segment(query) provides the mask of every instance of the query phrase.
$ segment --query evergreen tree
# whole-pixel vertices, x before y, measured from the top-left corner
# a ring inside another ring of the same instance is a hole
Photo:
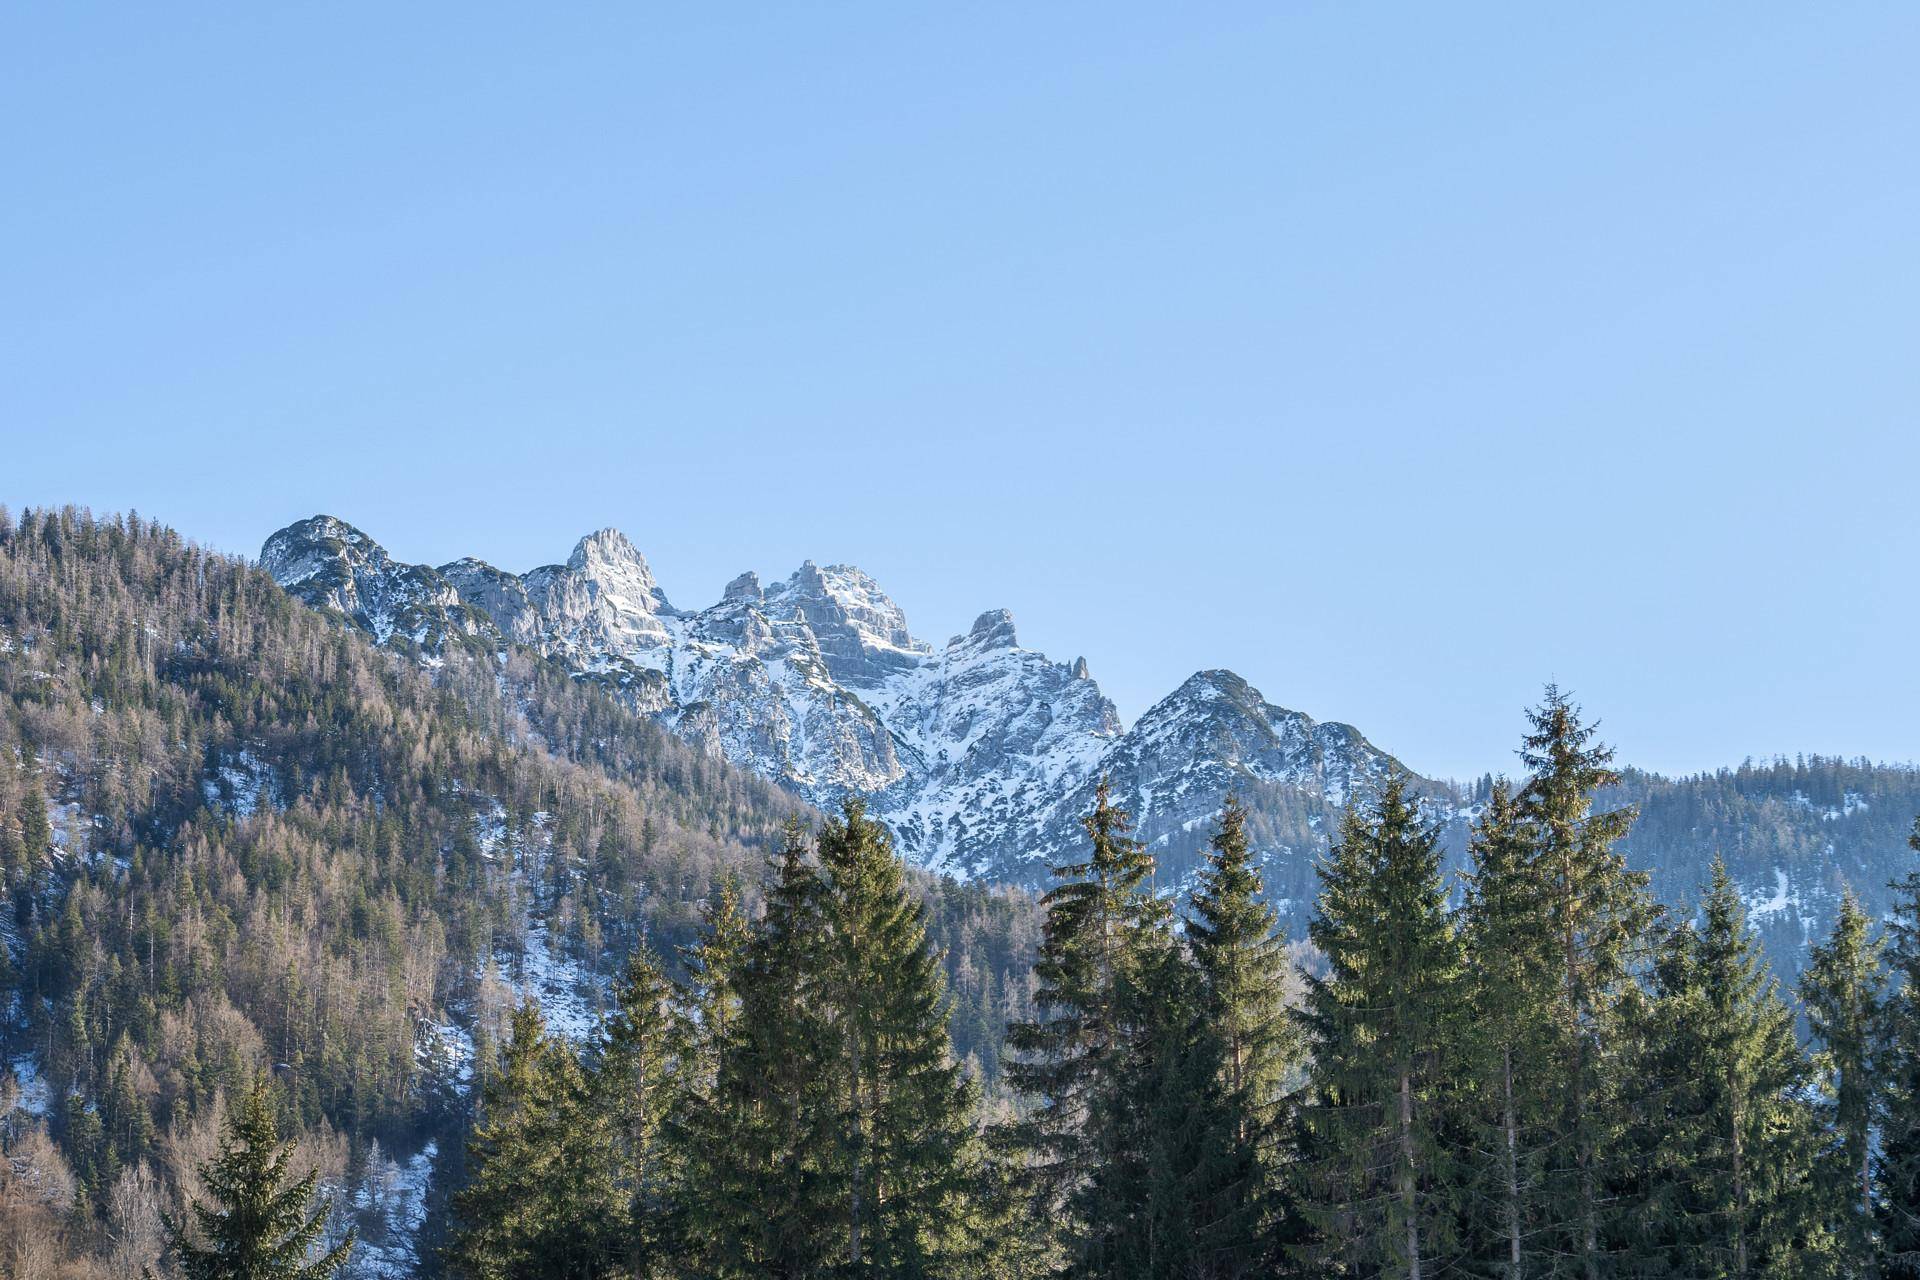
[[[625,1253],[618,1235],[627,1220],[628,1204],[617,1183],[614,1121],[590,1094],[580,1064],[567,1044],[548,1035],[536,1005],[527,1000],[516,1009],[498,1072],[485,1082],[481,1115],[468,1141],[468,1182],[453,1202],[457,1228],[447,1258],[454,1272],[471,1280],[582,1280],[608,1274],[615,1260]]]
[[[1284,1003],[1289,964],[1274,909],[1261,900],[1262,883],[1245,834],[1246,812],[1236,797],[1228,796],[1193,896],[1186,935],[1202,980],[1206,1016],[1220,1042],[1222,1081],[1238,1141],[1263,1148],[1268,1145],[1276,1110],[1300,1055],[1299,1032]]]
[[[1089,1173],[1110,1166],[1119,1156],[1120,1133],[1099,1118],[1114,1096],[1124,1038],[1123,984],[1138,955],[1140,937],[1164,919],[1164,910],[1151,893],[1152,857],[1130,834],[1129,816],[1113,802],[1109,781],[1103,778],[1097,787],[1094,810],[1082,820],[1090,845],[1086,859],[1052,868],[1060,882],[1042,898],[1047,914],[1034,970],[1036,1018],[1009,1026],[1008,1043],[1016,1058],[1005,1067],[1009,1083],[1033,1102],[1013,1136],[1027,1163],[1026,1175],[1035,1195],[1035,1218],[1056,1233],[1070,1258],[1085,1253],[1092,1223],[1106,1210],[1090,1202]]]
[[[740,1003],[735,1027],[722,1046],[712,1096],[696,1102],[683,1130],[687,1169],[690,1270],[716,1280],[755,1276],[798,1280],[823,1274],[846,1258],[846,1195],[838,1149],[840,1095],[831,1072],[832,1042],[824,1008],[822,965],[828,949],[824,883],[808,855],[806,833],[797,821],[789,825],[763,916],[753,933],[736,982]]]
[[[1651,1026],[1634,1081],[1644,1108],[1644,1194],[1634,1214],[1629,1256],[1642,1274],[1713,1278],[1798,1277],[1821,1272],[1826,1244],[1811,1191],[1818,1136],[1808,1097],[1811,1069],[1794,1033],[1794,1012],[1785,1004],[1746,924],[1739,893],[1717,859],[1698,930],[1687,924],[1672,931],[1655,966]]]
[[[1870,935],[1870,921],[1851,892],[1846,893],[1828,942],[1814,948],[1801,981],[1802,999],[1813,1034],[1824,1047],[1819,1064],[1824,1086],[1823,1118],[1832,1138],[1821,1162],[1821,1179],[1827,1211],[1834,1225],[1846,1275],[1868,1275],[1873,1251],[1872,1140],[1875,1094],[1872,1057],[1884,983],[1879,942]]]
[[[1230,1149],[1216,1156],[1230,1166],[1245,1161],[1249,1172],[1223,1190],[1227,1202],[1215,1205],[1217,1247],[1247,1252],[1247,1242],[1285,1217],[1285,1206],[1272,1200],[1278,1185],[1278,1144],[1283,1094],[1301,1056],[1298,1026],[1287,1010],[1285,998],[1289,963],[1273,908],[1260,900],[1262,885],[1245,834],[1246,812],[1236,797],[1228,796],[1194,895],[1186,932],[1199,978],[1202,1009],[1210,1044],[1219,1058],[1217,1088]]]
[[[1596,727],[1581,723],[1578,709],[1557,687],[1549,686],[1542,706],[1530,712],[1531,731],[1524,740],[1522,760],[1532,775],[1518,798],[1519,815],[1534,843],[1534,858],[1547,886],[1549,917],[1557,945],[1557,986],[1552,1007],[1556,1036],[1546,1068],[1555,1094],[1554,1151],[1543,1192],[1543,1242],[1551,1273],[1597,1280],[1605,1266],[1608,1183],[1628,1175],[1623,1140],[1627,1122],[1622,1096],[1623,1009],[1636,992],[1634,980],[1656,912],[1645,893],[1646,875],[1628,870],[1616,847],[1635,816],[1630,808],[1594,813],[1595,792],[1620,781],[1610,749],[1595,741]]]
[[[1320,866],[1321,896],[1310,936],[1326,960],[1325,975],[1309,975],[1302,1015],[1310,1052],[1309,1105],[1302,1118],[1324,1158],[1306,1172],[1309,1209],[1331,1250],[1324,1264],[1357,1275],[1420,1277],[1442,1273],[1450,1256],[1449,1055],[1461,1032],[1461,950],[1447,908],[1437,830],[1422,821],[1401,775],[1394,774],[1371,805],[1350,806],[1336,847]]]
[[[1875,1065],[1883,1089],[1881,1145],[1875,1177],[1883,1274],[1891,1280],[1920,1280],[1920,870],[1914,870],[1894,885],[1897,895],[1887,929],[1893,988],[1885,1012]],[[1920,854],[1920,819],[1916,819],[1908,844]]]
[[[1122,1039],[1114,1062],[1115,1086],[1098,1100],[1091,1118],[1107,1155],[1090,1173],[1087,1191],[1087,1234],[1078,1272],[1090,1276],[1145,1280],[1155,1277],[1238,1277],[1264,1273],[1261,1209],[1263,1180],[1254,1148],[1236,1133],[1237,1114],[1226,1096],[1223,1042],[1208,1018],[1207,995],[1201,976],[1165,923],[1143,929],[1120,987]]]
[[[937,1274],[973,1245],[965,1230],[973,1213],[975,1138],[971,1122],[974,1092],[950,1054],[941,963],[926,938],[924,907],[907,892],[902,865],[883,826],[867,818],[861,800],[851,799],[821,830],[816,848],[825,877],[824,911],[830,943],[828,972],[822,986],[831,1025],[845,1187],[845,1255],[848,1268],[885,1277],[917,1277]]]
[[[1131,836],[1131,821],[1116,803],[1108,779],[1101,778],[1094,792],[1094,809],[1081,820],[1090,847],[1084,860],[1051,867],[1060,882],[1041,899],[1046,912],[1040,952],[1033,966],[1035,1018],[1008,1026],[1008,1046],[1015,1056],[1005,1068],[1008,1081],[1032,1102],[1014,1135],[1035,1200],[1035,1218],[1056,1233],[1070,1260],[1084,1258],[1098,1222],[1111,1206],[1096,1204],[1089,1174],[1115,1166],[1121,1157],[1121,1129],[1110,1121],[1126,1034],[1123,986],[1140,955],[1140,939],[1165,924],[1165,909],[1152,894],[1153,856]]]
[[[1474,836],[1462,918],[1463,943],[1467,954],[1467,1019],[1461,1068],[1472,1102],[1467,1138],[1468,1158],[1462,1174],[1468,1255],[1479,1271],[1513,1280],[1541,1271],[1539,1231],[1541,1189],[1550,1156],[1552,1101],[1542,1090],[1542,1068],[1551,1058],[1557,951],[1547,890],[1531,834],[1504,779],[1488,783],[1483,812]]]
[[[352,1232],[336,1246],[316,1253],[330,1208],[330,1201],[314,1206],[315,1172],[290,1182],[288,1170],[295,1144],[281,1142],[268,1085],[258,1078],[228,1121],[218,1156],[198,1170],[214,1204],[195,1203],[189,1208],[193,1226],[169,1218],[164,1221],[170,1247],[180,1271],[188,1280],[330,1280],[344,1265],[355,1241]]]
[[[716,1077],[722,1048],[735,1032],[740,1004],[738,983],[751,939],[751,928],[741,904],[741,887],[738,877],[729,875],[721,880],[712,898],[702,905],[703,929],[698,942],[683,951],[688,978],[681,995],[690,1040],[685,1081],[688,1088],[710,1092]]]
[[[676,1007],[674,990],[649,953],[641,949],[630,957],[625,978],[617,992],[617,1007],[603,1029],[590,1082],[590,1104],[612,1120],[617,1182],[627,1209],[619,1234],[628,1273],[637,1278],[662,1273],[674,1250],[679,1194],[678,1164],[666,1138],[667,1120],[684,1086],[679,1075],[688,1056],[688,1038]]]

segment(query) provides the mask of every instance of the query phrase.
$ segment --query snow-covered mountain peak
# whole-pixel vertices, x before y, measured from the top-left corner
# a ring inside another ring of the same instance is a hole
[[[964,648],[978,650],[1001,648],[1019,648],[1012,612],[1005,609],[995,609],[982,613],[974,622],[966,635],[953,637],[948,644],[949,649]]]
[[[834,679],[858,687],[873,687],[892,673],[915,666],[932,650],[910,634],[904,612],[869,575],[851,565],[831,565],[823,569],[809,559],[786,580],[764,593],[770,615],[804,620],[816,636]]]
[[[599,594],[610,599],[616,609],[630,609],[655,615],[672,616],[675,612],[657,583],[645,558],[624,534],[614,528],[603,528],[580,539],[569,558],[567,568],[595,587]]]
[[[423,648],[437,649],[451,632],[471,633],[476,625],[452,584],[430,566],[396,564],[379,544],[347,522],[323,513],[289,526],[270,537],[262,548],[260,563],[276,580],[312,604],[341,612],[384,643],[397,635]]]
[[[728,583],[723,592],[722,602],[744,601],[761,602],[765,597],[758,575],[751,570],[740,575]]]

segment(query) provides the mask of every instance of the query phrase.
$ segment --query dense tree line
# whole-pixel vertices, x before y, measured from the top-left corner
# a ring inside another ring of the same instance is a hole
[[[1297,967],[1262,896],[1240,805],[1227,804],[1185,916],[1153,889],[1153,862],[1103,788],[1085,823],[1084,855],[1057,870],[1035,967],[1034,1015],[1012,1025],[1006,1075],[1018,1104],[989,1116],[948,1048],[933,950],[884,833],[854,805],[813,840],[789,838],[757,919],[723,898],[677,983],[637,966],[600,1041],[581,1052],[553,1041],[530,1006],[519,1011],[505,1071],[489,1084],[452,1263],[473,1277],[589,1276],[1590,1277],[1888,1277],[1920,1274],[1920,871],[1899,887],[1884,939],[1850,901],[1791,994],[1771,975],[1729,874],[1718,865],[1688,911],[1663,910],[1620,850],[1634,812],[1595,804],[1621,781],[1569,699],[1550,689],[1523,743],[1524,780],[1487,788],[1464,873],[1449,872],[1438,831],[1401,777],[1350,809],[1322,865],[1311,952]]]

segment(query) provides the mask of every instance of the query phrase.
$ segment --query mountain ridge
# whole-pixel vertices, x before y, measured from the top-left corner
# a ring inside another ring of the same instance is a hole
[[[714,755],[773,779],[816,805],[830,806],[848,794],[867,796],[912,861],[957,876],[1037,884],[1078,836],[1078,805],[1100,773],[1123,771],[1139,794],[1143,838],[1161,839],[1212,814],[1237,779],[1316,787],[1341,802],[1355,781],[1376,779],[1398,763],[1351,726],[1326,724],[1269,703],[1233,672],[1197,673],[1128,727],[1099,688],[1083,656],[1063,664],[1021,644],[1011,611],[991,608],[939,647],[912,634],[903,610],[857,566],[804,561],[787,579],[765,586],[752,572],[734,578],[713,606],[677,609],[659,587],[643,554],[619,531],[604,528],[582,538],[567,561],[515,575],[470,558],[435,567],[396,561],[374,538],[335,516],[319,515],[278,530],[264,544],[259,563],[296,598],[349,619],[384,644],[408,644],[429,661],[446,643],[521,643],[568,665],[576,678],[596,681]],[[1168,732],[1213,747],[1205,770],[1155,741]]]

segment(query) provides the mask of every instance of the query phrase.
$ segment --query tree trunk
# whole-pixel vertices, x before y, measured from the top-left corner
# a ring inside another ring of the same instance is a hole
[[[1503,1046],[1503,1123],[1505,1147],[1506,1208],[1509,1259],[1507,1280],[1520,1280],[1523,1275],[1522,1256],[1522,1223],[1517,1162],[1517,1127],[1514,1098],[1512,1051],[1511,1045]]]
[[[1412,1126],[1411,1070],[1403,1065],[1399,1079],[1399,1118],[1401,1154],[1399,1178],[1402,1209],[1405,1219],[1405,1243],[1409,1280],[1421,1280],[1420,1239],[1417,1208],[1416,1163]]]
[[[1741,1108],[1737,1100],[1731,1112],[1731,1150],[1735,1208],[1734,1231],[1734,1251],[1735,1275],[1743,1280],[1748,1274],[1748,1262],[1745,1232],[1748,1195],[1745,1179],[1741,1127]],[[1729,1080],[1730,1092],[1733,1083]]]

